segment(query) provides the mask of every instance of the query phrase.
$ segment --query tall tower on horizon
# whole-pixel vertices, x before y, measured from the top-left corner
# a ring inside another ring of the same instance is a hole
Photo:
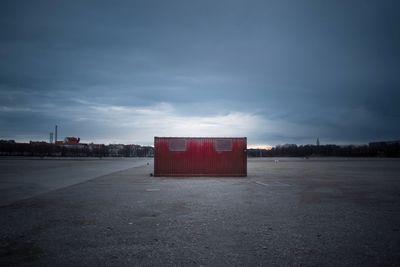
[[[58,127],[59,126],[55,125],[55,135],[54,133],[55,137],[55,144],[56,144],[58,140],[57,141],[58,135]]]
[[[319,147],[320,145],[319,137],[317,137],[316,145]]]

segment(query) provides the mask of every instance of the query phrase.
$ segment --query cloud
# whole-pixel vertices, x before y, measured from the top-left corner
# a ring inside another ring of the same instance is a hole
[[[113,138],[110,136],[109,142],[135,142],[147,144],[151,144],[154,136],[185,136],[189,137],[202,136],[208,137],[213,136],[226,136],[230,137],[251,136],[255,136],[259,130],[265,131],[266,123],[261,116],[249,113],[232,111],[225,114],[219,114],[200,116],[185,115],[178,112],[171,104],[165,103],[161,103],[151,106],[134,107],[107,105],[91,105],[83,116],[97,125],[102,125],[114,129],[114,137],[118,136],[118,138]]]
[[[110,143],[134,143],[151,145],[155,136],[218,136],[247,137],[249,146],[264,146],[288,143],[295,143],[299,144],[314,143],[318,136],[323,143],[361,143],[360,140],[371,141],[371,135],[382,135],[382,129],[386,129],[387,138],[396,133],[397,129],[396,124],[388,125],[380,121],[380,117],[361,106],[354,108],[345,108],[341,110],[328,109],[322,114],[317,113],[306,116],[299,114],[302,118],[291,117],[284,113],[279,116],[273,113],[269,114],[264,111],[249,111],[237,109],[229,109],[229,105],[222,108],[216,108],[216,103],[197,103],[192,105],[161,102],[149,105],[120,105],[106,104],[79,98],[65,99],[59,104],[43,104],[39,102],[11,106],[3,103],[0,107],[0,120],[3,126],[1,138],[11,139],[15,138],[19,141],[40,140],[46,140],[49,132],[53,130],[55,124],[59,124],[59,134],[60,138],[67,136],[80,136],[83,142]],[[209,112],[194,112],[189,110],[201,108]],[[371,128],[371,121],[379,128]],[[25,129],[31,129],[28,134]]]
[[[251,141],[259,136],[266,133],[268,123],[262,116],[246,112],[230,111],[222,113],[209,113],[205,115],[197,116],[185,113],[185,109],[179,111],[173,104],[163,102],[152,105],[140,106],[127,106],[102,104],[80,99],[76,99],[66,104],[59,106],[32,104],[28,107],[18,106],[13,107],[4,105],[0,106],[1,118],[5,119],[4,127],[13,126],[12,123],[19,119],[18,124],[22,124],[25,119],[34,134],[23,135],[23,131],[16,131],[14,136],[23,141],[28,141],[36,138],[46,139],[48,132],[52,130],[54,125],[47,123],[47,127],[41,118],[47,118],[47,120],[59,125],[59,134],[60,138],[67,136],[80,136],[83,142],[114,143],[126,143],[153,144],[153,136],[185,136],[189,137],[202,136],[248,137]],[[203,108],[207,108],[207,104],[203,104]],[[42,130],[42,138],[39,137]]]
[[[200,1],[195,3],[183,1],[154,2],[122,1],[117,4],[101,1],[95,5],[85,1],[72,5],[66,1],[39,0],[31,3],[22,3],[17,0],[5,3],[0,11],[0,137],[22,140],[37,138],[45,139],[55,124],[60,124],[60,135],[80,135],[84,140],[100,142],[125,142],[150,143],[153,135],[246,135],[253,144],[314,143],[316,138],[334,143],[343,142],[359,143],[382,139],[398,139],[400,108],[398,104],[400,79],[399,26],[398,3],[387,1],[363,1],[362,5],[356,1],[322,3],[312,2],[308,3],[253,1],[249,4],[245,1]]]

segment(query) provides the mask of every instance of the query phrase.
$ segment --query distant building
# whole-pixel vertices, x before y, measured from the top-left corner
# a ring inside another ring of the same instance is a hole
[[[15,140],[0,140],[0,144],[15,144],[16,143]]]
[[[369,152],[373,155],[384,157],[400,157],[400,140],[396,140],[394,141],[389,141],[373,142],[369,143]]]
[[[374,142],[370,142],[369,144],[370,148],[378,148],[388,146],[396,145],[400,145],[400,140],[396,140],[394,141],[386,141]]]
[[[62,156],[71,157],[85,157],[89,156],[94,157],[154,157],[154,148],[150,146],[144,146],[132,144],[128,145],[120,144],[112,144],[108,145],[91,143],[89,144],[81,143],[80,137],[67,137],[62,141],[58,141],[54,143],[43,141],[31,141],[28,143],[19,143],[12,140],[0,140],[0,156],[55,156],[64,157]]]
[[[69,145],[75,145],[79,144],[80,140],[80,138],[78,137],[65,137],[64,142],[64,144]]]
[[[49,144],[47,142],[43,141],[30,141],[30,143],[28,144],[33,145],[44,145]]]
[[[111,144],[107,146],[107,151],[110,157],[115,157],[123,156],[124,149],[124,145],[122,144]]]

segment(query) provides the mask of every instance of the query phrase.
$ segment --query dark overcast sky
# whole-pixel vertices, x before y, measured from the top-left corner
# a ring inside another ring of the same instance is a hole
[[[55,123],[60,126],[60,136],[79,136],[87,142],[151,144],[154,136],[247,136],[250,144],[314,143],[319,136],[322,143],[364,143],[375,140],[400,139],[400,1],[136,1],[11,1],[0,2],[0,139],[15,139],[20,141],[46,140]]]

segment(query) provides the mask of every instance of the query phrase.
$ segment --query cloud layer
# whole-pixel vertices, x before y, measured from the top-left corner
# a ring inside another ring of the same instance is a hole
[[[72,4],[67,1],[4,1],[0,10],[0,139],[34,140],[45,139],[55,124],[60,125],[61,136],[79,136],[88,141],[101,142],[150,143],[154,135],[206,135],[249,136],[249,144],[314,143],[318,136],[323,143],[363,143],[374,140],[398,139],[400,134],[400,107],[397,102],[400,97],[400,29],[399,4],[395,1],[353,1],[324,3],[319,1],[200,1],[119,1],[112,3],[105,1],[82,1]]]

